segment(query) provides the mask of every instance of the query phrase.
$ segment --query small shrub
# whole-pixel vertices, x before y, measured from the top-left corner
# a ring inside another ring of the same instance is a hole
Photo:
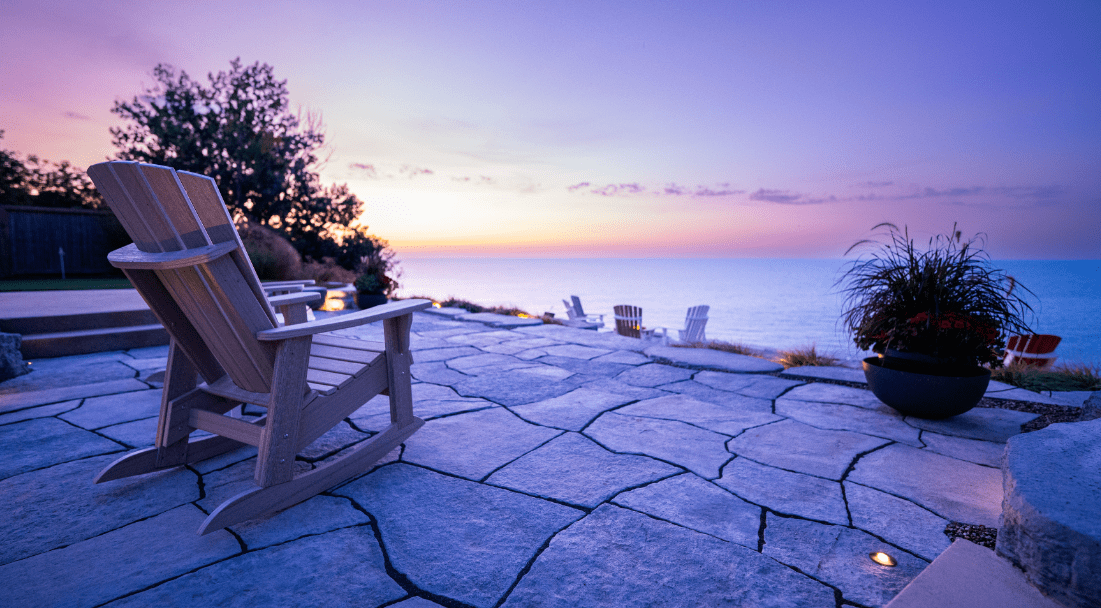
[[[261,280],[292,280],[300,278],[302,265],[300,256],[290,242],[271,229],[254,223],[248,223],[239,227],[238,231],[251,262]]]
[[[480,313],[484,312],[526,318],[536,318],[540,319],[545,323],[562,324],[551,316],[547,315],[535,315],[514,307],[484,306],[465,300],[451,297],[447,299],[437,302],[441,307],[460,308],[472,313]],[[414,298],[427,299],[433,299],[427,296],[414,296]]]
[[[798,349],[788,350],[781,350],[777,362],[787,368],[807,366],[834,366],[838,364],[838,359],[817,353],[815,344],[810,346]]]
[[[1081,364],[1061,364],[1050,370],[1042,370],[1036,367],[1015,363],[1008,366],[992,370],[992,379],[1035,392],[1047,390],[1052,391],[1078,391],[1101,390],[1101,369],[1097,365]]]
[[[311,279],[320,284],[332,282],[345,284],[352,283],[356,278],[355,273],[338,265],[334,259],[326,257],[319,262],[312,260],[302,265],[299,275],[294,278],[303,279]]]

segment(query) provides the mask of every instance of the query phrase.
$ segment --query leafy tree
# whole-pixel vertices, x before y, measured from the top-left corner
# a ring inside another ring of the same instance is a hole
[[[85,172],[72,166],[67,160],[55,164],[30,154],[24,161],[14,152],[0,149],[0,204],[51,207],[80,207],[92,209],[103,208],[103,202]],[[0,140],[4,134],[0,130]]]
[[[317,155],[324,142],[320,119],[310,114],[304,120],[289,111],[286,81],[275,79],[273,67],[258,62],[246,67],[237,59],[230,62],[230,70],[208,75],[208,86],[189,77],[187,73],[167,64],[159,64],[152,73],[157,83],[129,101],[117,101],[111,111],[131,124],[110,130],[120,158],[158,164],[213,177],[231,211],[238,217],[281,231],[304,256],[320,260],[328,256],[352,270],[362,257],[387,246],[386,242],[368,235],[363,228],[351,227],[365,206],[345,185],[325,187],[319,183]]]

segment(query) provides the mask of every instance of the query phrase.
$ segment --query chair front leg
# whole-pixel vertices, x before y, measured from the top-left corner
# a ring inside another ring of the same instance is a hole
[[[412,314],[408,314],[383,320],[388,374],[388,393],[390,402],[391,422],[398,427],[403,427],[413,422],[410,366],[412,362],[410,343],[410,332],[412,321]]]
[[[259,486],[265,487],[289,481],[294,477],[294,459],[297,453],[298,432],[304,398],[307,392],[307,370],[312,336],[281,340],[277,350],[266,424],[262,433],[257,459],[255,481]]]
[[[188,425],[189,409],[175,400],[197,387],[197,371],[176,341],[171,340],[163,388],[160,414],[155,442],[157,449],[156,467],[164,467],[186,463],[188,438],[192,428]]]

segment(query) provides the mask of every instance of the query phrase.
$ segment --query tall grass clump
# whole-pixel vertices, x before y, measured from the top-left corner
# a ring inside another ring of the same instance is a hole
[[[813,366],[835,366],[839,363],[838,359],[816,352],[816,345],[812,345],[807,347],[790,350],[781,350],[776,362],[781,364],[786,369],[794,367]]]
[[[1019,363],[1014,363],[992,371],[992,379],[1035,392],[1044,391],[1092,391],[1101,390],[1101,366],[1078,363],[1056,365],[1055,369],[1045,370]]]

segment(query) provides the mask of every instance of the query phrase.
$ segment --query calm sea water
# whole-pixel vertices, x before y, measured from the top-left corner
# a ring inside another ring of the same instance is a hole
[[[404,260],[401,296],[423,295],[439,299],[455,297],[487,305],[513,306],[537,314],[548,312],[565,317],[562,299],[578,294],[587,313],[604,313],[607,326],[612,326],[612,305],[629,303],[644,308],[644,325],[682,329],[687,308],[699,304],[710,305],[707,338],[781,349],[816,345],[818,349],[853,361],[862,355],[840,328],[842,299],[834,287],[845,260],[747,259],[518,259],[496,258],[425,258]],[[1101,260],[1082,261],[994,261],[995,266],[1005,270],[1037,295],[1031,302],[1037,314],[1033,328],[1038,332],[1063,336],[1058,352],[1061,360],[1101,364]]]

